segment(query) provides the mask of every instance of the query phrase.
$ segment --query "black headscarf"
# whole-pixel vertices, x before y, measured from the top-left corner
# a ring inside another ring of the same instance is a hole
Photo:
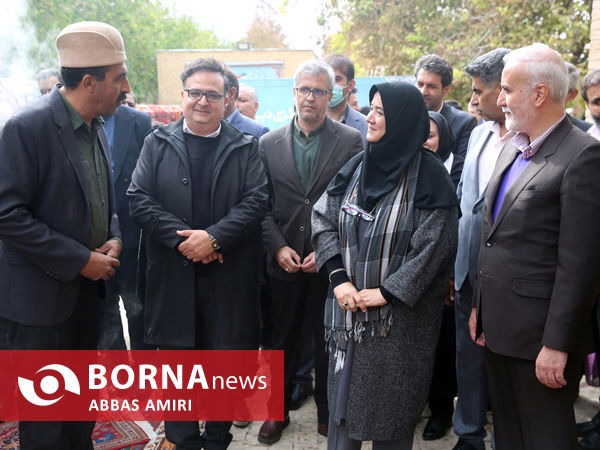
[[[423,149],[422,145],[429,136],[429,118],[423,96],[415,86],[406,82],[389,82],[373,85],[368,96],[371,102],[376,92],[380,93],[386,124],[386,132],[378,142],[368,143],[366,150],[353,158],[341,169],[328,186],[328,195],[340,195],[344,193],[361,160],[363,164],[361,171],[357,196],[357,204],[366,211],[372,210],[380,199],[398,185],[402,173],[417,154],[422,153],[415,197],[415,208],[435,208],[449,206],[458,204],[452,183],[441,161],[430,152]]]
[[[439,145],[436,154],[441,158],[442,162],[447,160],[455,146],[456,142],[456,138],[454,133],[445,117],[441,114],[433,111],[428,111],[429,118],[435,122],[438,128],[439,138]]]

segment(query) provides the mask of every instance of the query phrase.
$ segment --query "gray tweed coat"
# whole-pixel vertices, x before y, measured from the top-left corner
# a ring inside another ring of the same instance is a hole
[[[430,384],[443,307],[443,301],[456,255],[458,219],[456,206],[437,210],[415,209],[412,234],[405,262],[396,273],[388,276],[385,287],[394,295],[393,308],[393,322],[389,334],[384,337],[365,332],[361,342],[356,345],[352,370],[345,428],[350,438],[358,440],[403,440],[413,435],[416,424],[425,405]],[[319,270],[327,260],[335,254],[331,252],[331,239],[338,239],[337,226],[341,197],[330,197],[325,194],[315,206],[312,222],[313,240]],[[335,408],[341,372],[334,373],[335,361],[330,353],[328,388],[329,409],[333,412]],[[320,248],[329,248],[324,252],[320,252]]]

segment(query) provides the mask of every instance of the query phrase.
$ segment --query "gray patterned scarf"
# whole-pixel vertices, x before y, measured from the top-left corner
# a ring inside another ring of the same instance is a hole
[[[421,155],[420,151],[413,159],[407,169],[403,172],[397,187],[380,199],[372,213],[374,220],[366,225],[364,236],[358,236],[358,218],[340,211],[338,229],[343,252],[342,256],[347,275],[358,290],[380,287],[388,275],[396,271],[402,264],[406,255],[413,225],[413,206]],[[330,351],[335,351],[336,363],[336,372],[342,368],[348,339],[352,337],[360,344],[363,332],[369,328],[372,335],[377,331],[381,336],[386,336],[393,322],[393,310],[390,304],[368,308],[366,312],[345,310],[341,310],[331,288],[325,303],[325,324],[326,338]],[[344,195],[342,204],[352,204],[355,199],[362,163],[355,172]],[[361,246],[357,244],[361,238]]]

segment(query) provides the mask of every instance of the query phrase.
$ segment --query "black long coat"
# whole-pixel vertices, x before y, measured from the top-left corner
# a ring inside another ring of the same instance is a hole
[[[147,238],[147,255],[145,309],[145,340],[148,344],[193,347],[195,335],[195,304],[194,263],[186,259],[176,248],[182,240],[175,231],[189,229],[192,216],[192,176],[185,145],[181,120],[157,130],[147,137],[127,192],[132,217],[142,228]],[[216,237],[220,245],[224,260],[222,265],[215,261],[210,264],[214,349],[258,349],[259,326],[258,301],[258,258],[260,247],[260,224],[266,212],[268,196],[263,166],[258,156],[256,139],[240,132],[225,121],[221,121],[221,139],[215,155],[211,185],[211,225],[205,230]]]

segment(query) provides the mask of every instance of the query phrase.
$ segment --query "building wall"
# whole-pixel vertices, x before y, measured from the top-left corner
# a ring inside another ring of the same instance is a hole
[[[212,57],[226,63],[256,63],[262,65],[276,65],[280,67],[280,78],[292,78],[298,65],[305,60],[316,58],[312,50],[286,50],[270,49],[258,50],[254,49],[241,51],[237,50],[166,50],[157,52],[157,71],[159,104],[181,104],[181,86],[180,75],[186,63],[195,59],[203,57]],[[235,65],[231,68],[235,71]]]

